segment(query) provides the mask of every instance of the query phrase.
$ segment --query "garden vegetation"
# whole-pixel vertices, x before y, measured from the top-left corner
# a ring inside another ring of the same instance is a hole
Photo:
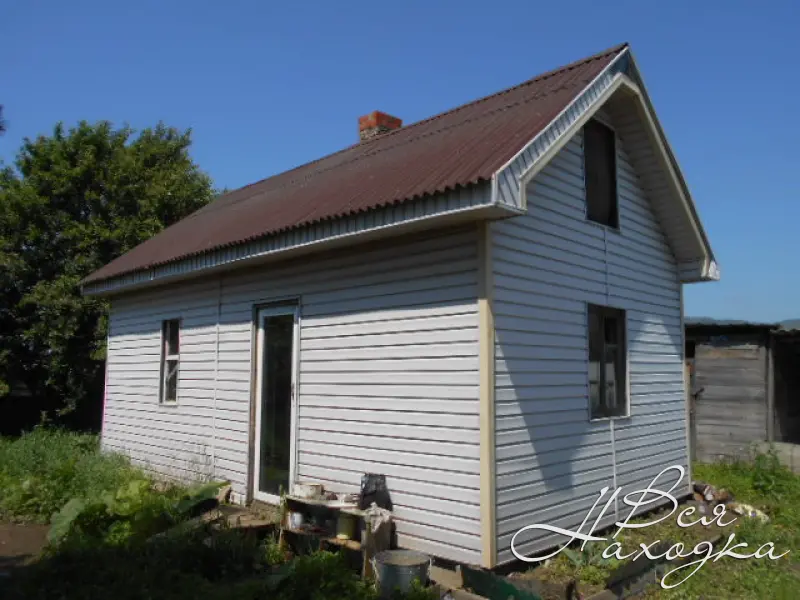
[[[157,481],[119,455],[100,452],[95,436],[39,428],[14,440],[0,438],[0,519],[21,522],[51,523],[49,543],[38,562],[15,570],[9,578],[0,578],[0,598],[42,600],[73,598],[84,600],[196,599],[269,600],[378,600],[374,583],[360,579],[348,555],[321,551],[295,557],[272,534],[264,538],[214,522],[206,522],[196,518],[221,487],[217,481],[188,487]],[[419,586],[402,600],[434,600],[438,595]]]

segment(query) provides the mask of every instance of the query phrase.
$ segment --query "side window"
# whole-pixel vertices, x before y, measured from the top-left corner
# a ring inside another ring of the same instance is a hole
[[[594,419],[627,416],[628,407],[627,396],[627,360],[625,312],[621,310],[589,304],[588,309],[590,419]]]
[[[591,120],[584,126],[584,169],[587,211],[587,218],[591,221],[617,229],[619,226],[617,188],[616,141],[614,130],[595,120]]]
[[[180,353],[179,355],[180,333],[180,319],[163,320],[162,327],[162,338],[160,400],[161,403],[177,403],[178,382]]]

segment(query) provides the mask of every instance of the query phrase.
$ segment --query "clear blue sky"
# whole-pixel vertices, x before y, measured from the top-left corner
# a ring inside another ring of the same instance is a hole
[[[276,2],[145,0],[135,2],[30,0],[4,0],[0,8],[0,103],[4,104],[9,131],[0,141],[0,158],[10,163],[23,138],[49,132],[56,121],[105,120],[140,128],[159,122],[193,130],[193,156],[219,187],[235,188],[326,154],[356,141],[356,117],[378,108],[412,122],[517,83],[534,75],[626,40],[631,43],[658,113],[691,188],[722,269],[723,281],[686,287],[687,315],[766,320],[800,317],[800,178],[800,126],[796,117],[800,85],[800,3],[787,1],[765,5],[748,2],[470,2]]]

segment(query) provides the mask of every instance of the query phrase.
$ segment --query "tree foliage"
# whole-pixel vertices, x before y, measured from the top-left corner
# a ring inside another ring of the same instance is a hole
[[[109,122],[83,123],[68,131],[59,123],[51,135],[23,142],[14,166],[0,172],[0,331],[0,397],[13,383],[25,385],[45,410],[62,415],[76,408],[91,409],[101,399],[107,323],[107,303],[102,299],[81,297],[79,283],[83,277],[210,201],[214,195],[209,177],[200,171],[189,156],[190,133],[160,125],[137,134],[127,126],[116,130]]]

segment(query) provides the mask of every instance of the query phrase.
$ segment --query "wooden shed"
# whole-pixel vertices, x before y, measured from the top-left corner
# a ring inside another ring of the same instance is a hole
[[[685,334],[687,370],[690,378],[689,393],[690,431],[692,459],[708,463],[721,458],[747,458],[754,442],[777,442],[800,443],[800,411],[798,358],[800,331],[781,329],[779,325],[767,323],[687,321]]]

